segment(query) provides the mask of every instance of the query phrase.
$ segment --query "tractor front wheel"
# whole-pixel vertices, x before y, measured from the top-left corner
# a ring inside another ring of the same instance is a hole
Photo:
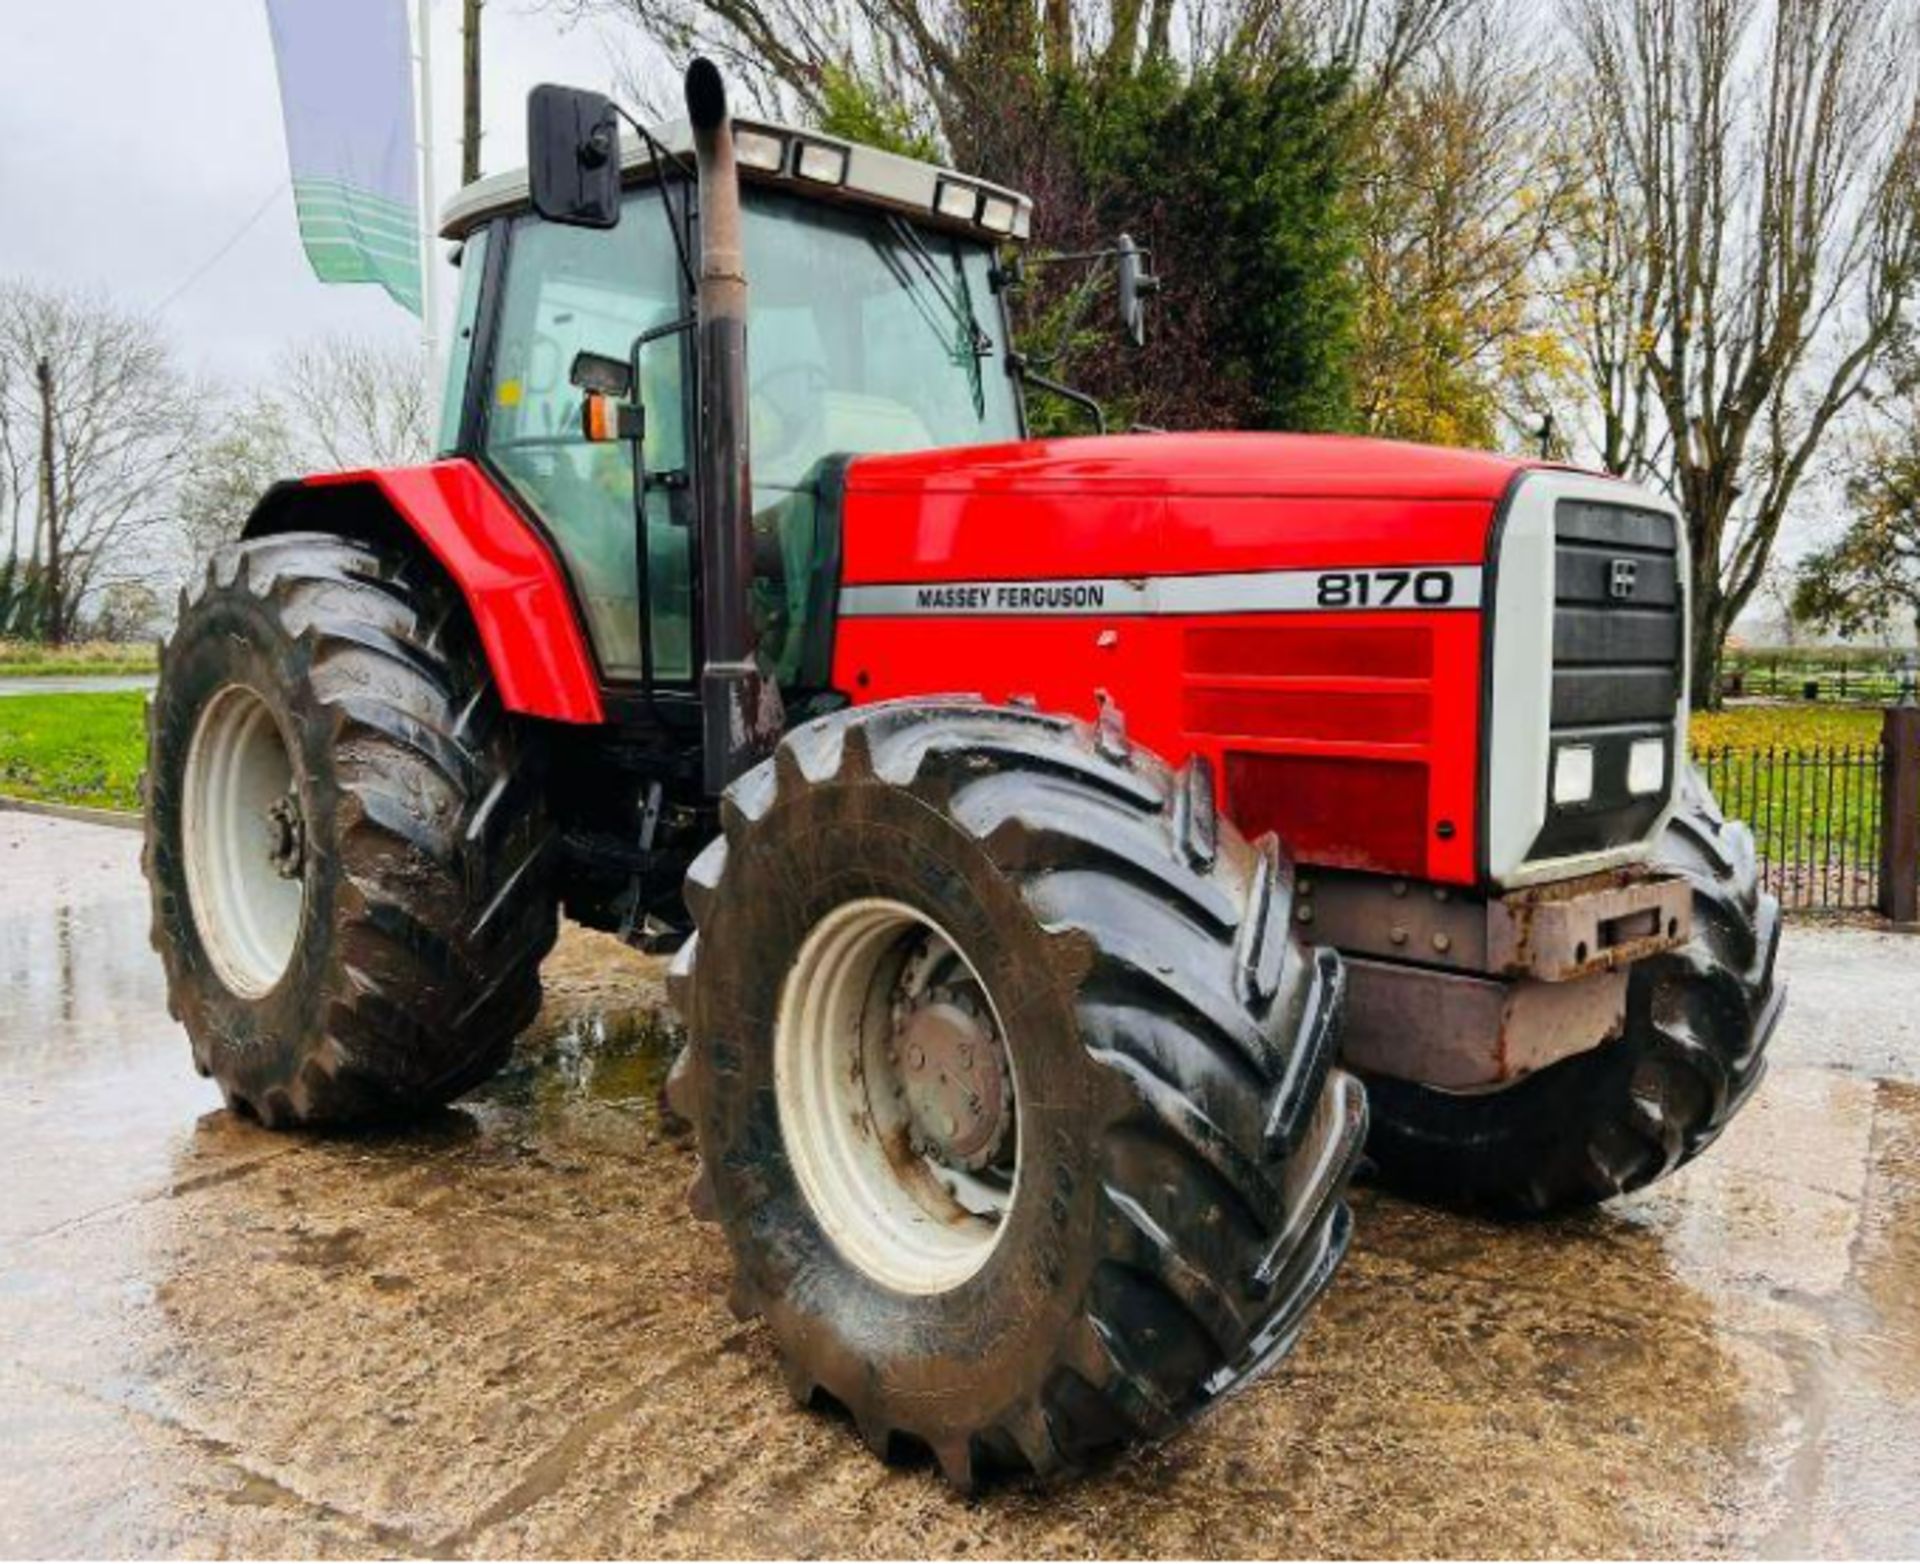
[[[187,1027],[197,1068],[215,1078],[232,1109],[274,1126],[361,1123],[440,1105],[492,1075],[540,1004],[538,969],[558,930],[537,756],[503,711],[456,597],[412,564],[332,536],[297,533],[227,547],[184,598],[150,709],[144,865],[151,891],[153,943],[165,962],[171,1012]]]
[[[1283,1355],[1346,1248],[1350,1221],[1342,1194],[1364,1133],[1364,1094],[1334,1063],[1343,973],[1337,955],[1302,947],[1291,930],[1292,872],[1271,837],[1251,846],[1215,816],[1205,767],[1173,773],[1111,732],[1021,710],[938,702],[867,707],[806,724],[725,797],[722,836],[692,867],[686,892],[699,932],[676,963],[674,989],[691,1037],[670,1094],[697,1129],[702,1165],[695,1210],[719,1219],[735,1255],[734,1307],[769,1322],[797,1399],[838,1402],[880,1455],[926,1449],[959,1487],[994,1469],[1057,1471],[1125,1442],[1164,1435]]]
[[[1385,1076],[1367,1077],[1373,1115],[1369,1154],[1385,1182],[1411,1197],[1532,1217],[1593,1204],[1642,1187],[1678,1169],[1708,1147],[1751,1094],[1765,1071],[1765,1050],[1785,1000],[1773,973],[1781,926],[1778,901],[1761,887],[1752,837],[1745,825],[1727,820],[1701,778],[1688,766],[1680,777],[1680,802],[1654,854],[1655,866],[1683,876],[1691,886],[1694,928],[1688,943],[1635,965],[1630,975],[1625,1029],[1619,1038],[1495,1091],[1455,1093]]]

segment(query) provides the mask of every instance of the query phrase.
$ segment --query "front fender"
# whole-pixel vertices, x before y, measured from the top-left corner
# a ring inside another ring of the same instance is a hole
[[[474,462],[455,458],[415,467],[324,474],[274,486],[255,510],[242,535],[252,537],[292,531],[328,531],[377,543],[387,541],[396,526],[423,545],[462,593],[505,708],[524,715],[577,724],[599,724],[605,720],[598,673],[561,566],[545,540]]]

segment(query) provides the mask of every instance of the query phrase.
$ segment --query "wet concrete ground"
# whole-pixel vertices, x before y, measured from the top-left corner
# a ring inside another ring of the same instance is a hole
[[[469,1104],[404,1137],[334,1142],[274,1136],[225,1115],[166,1015],[130,833],[0,814],[0,1554],[1602,1554],[1914,1554],[1920,1535],[1920,941],[1857,931],[1792,928],[1783,956],[1796,990],[1761,1097],[1702,1163],[1657,1190],[1581,1219],[1521,1230],[1447,1217],[1363,1192],[1355,1253],[1288,1363],[1184,1436],[1078,1483],[957,1500],[928,1471],[881,1468],[844,1424],[790,1408],[764,1332],[726,1312],[722,1242],[683,1210],[692,1151],[659,1124],[658,968],[593,935],[570,932],[549,967],[550,1008],[509,1074]]]

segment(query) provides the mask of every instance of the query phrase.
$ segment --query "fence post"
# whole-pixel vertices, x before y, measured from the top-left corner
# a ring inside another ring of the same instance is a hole
[[[1920,706],[1903,705],[1887,708],[1883,713],[1880,911],[1893,922],[1903,924],[1920,923]]]

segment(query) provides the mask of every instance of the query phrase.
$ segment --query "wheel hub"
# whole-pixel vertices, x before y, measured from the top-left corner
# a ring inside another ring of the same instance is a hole
[[[195,927],[215,974],[230,993],[249,1000],[263,996],[281,980],[291,963],[304,918],[306,834],[292,750],[266,697],[249,685],[235,682],[216,691],[201,709],[188,745],[181,781],[180,840]]]
[[[783,980],[774,1038],[774,1077],[782,1143],[812,1215],[844,1256],[880,1285],[913,1296],[957,1288],[987,1263],[1015,1206],[1020,1180],[1020,1078],[992,997],[968,955],[922,911],[896,900],[868,896],[843,903],[825,914],[803,940]]]
[[[289,792],[276,799],[268,811],[268,860],[281,879],[299,880],[304,868],[306,844],[303,814],[296,794]]]
[[[910,1144],[917,1153],[956,1168],[977,1172],[1000,1160],[1012,1121],[1010,1093],[1003,1048],[978,997],[965,989],[942,986],[909,1003],[896,1025],[891,1053],[909,1123]]]

